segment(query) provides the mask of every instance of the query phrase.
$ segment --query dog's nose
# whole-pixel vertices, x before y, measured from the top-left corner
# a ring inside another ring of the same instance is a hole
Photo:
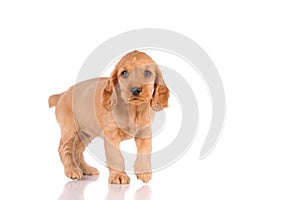
[[[130,89],[130,90],[132,94],[132,95],[137,96],[141,93],[142,89],[138,87],[134,87]]]

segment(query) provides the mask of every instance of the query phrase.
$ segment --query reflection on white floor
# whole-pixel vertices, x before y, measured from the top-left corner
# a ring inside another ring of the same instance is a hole
[[[87,185],[88,185],[92,182],[96,181],[98,178],[98,176],[87,176],[82,180],[73,180],[66,183],[63,190],[62,194],[60,196],[59,200],[67,200],[71,199],[76,200],[84,200],[84,191]]]
[[[66,183],[64,187],[63,191],[59,198],[59,200],[83,200],[85,199],[84,194],[85,188],[91,183],[98,180],[98,176],[85,176],[84,180],[73,180]],[[108,184],[109,193],[106,196],[106,200],[123,200],[125,199],[125,195],[128,190],[130,186],[131,185],[122,185]],[[142,187],[135,191],[134,200],[151,200],[151,187],[148,185],[143,185]]]
[[[107,196],[106,195],[106,200],[124,200],[125,198],[126,191],[129,189],[129,185],[117,185],[109,184],[109,192]],[[135,192],[134,200],[142,200],[140,199],[146,200],[150,200],[151,198],[151,189],[149,185],[144,185]]]

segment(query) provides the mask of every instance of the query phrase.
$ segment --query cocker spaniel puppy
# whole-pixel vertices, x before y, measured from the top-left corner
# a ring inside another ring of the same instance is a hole
[[[60,94],[53,95],[49,97],[49,107],[56,106],[55,115],[61,130],[61,137],[59,147],[59,154],[64,167],[65,174],[70,178],[75,179],[82,179],[83,175],[94,175],[99,174],[97,169],[88,165],[84,160],[83,153],[86,147],[95,137],[99,136],[103,138],[104,142],[106,161],[107,166],[110,172],[109,179],[109,183],[114,184],[127,184],[131,181],[125,172],[124,160],[119,147],[121,141],[134,138],[137,149],[137,156],[134,167],[137,178],[146,183],[152,178],[151,163],[152,137],[151,125],[154,117],[155,111],[159,111],[168,106],[169,90],[165,84],[163,79],[162,74],[157,65],[147,54],[138,51],[134,51],[124,56],[118,63],[111,74],[110,78],[97,78],[78,83],[66,91]]]

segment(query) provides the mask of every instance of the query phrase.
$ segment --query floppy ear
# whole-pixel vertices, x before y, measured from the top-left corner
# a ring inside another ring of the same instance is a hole
[[[160,71],[157,66],[156,71],[156,78],[154,86],[154,90],[151,103],[151,106],[154,111],[160,111],[164,108],[168,107],[169,90],[165,84],[165,83],[163,79],[161,71]]]
[[[112,109],[113,99],[112,101],[113,95],[113,93],[115,89],[115,87],[117,83],[117,68],[115,68],[111,74],[110,78],[107,81],[104,86],[104,87],[101,92],[101,102],[103,106],[106,110],[111,111]]]

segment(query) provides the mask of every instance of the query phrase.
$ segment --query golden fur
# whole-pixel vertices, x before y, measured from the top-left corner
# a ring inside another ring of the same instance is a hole
[[[56,106],[56,118],[61,130],[61,137],[59,147],[59,154],[64,167],[65,175],[73,179],[82,179],[83,175],[95,175],[99,173],[97,169],[88,165],[84,160],[83,153],[87,144],[98,136],[102,137],[104,141],[106,159],[107,166],[110,172],[109,179],[109,183],[116,184],[128,184],[130,180],[125,172],[124,161],[119,146],[121,141],[132,138],[135,139],[137,150],[137,156],[134,168],[138,179],[140,179],[144,182],[148,182],[152,178],[151,165],[152,137],[151,126],[154,115],[154,111],[159,111],[168,106],[169,91],[164,82],[162,74],[157,65],[147,54],[138,51],[134,51],[124,56],[115,67],[109,78],[98,78],[89,80],[76,84],[66,91],[60,94],[53,95],[49,97],[49,107]],[[134,87],[140,87],[142,92],[137,96],[129,90]],[[128,77],[123,78],[122,74],[125,70],[129,73]],[[145,71],[150,71],[151,75],[149,77],[145,75]]]

